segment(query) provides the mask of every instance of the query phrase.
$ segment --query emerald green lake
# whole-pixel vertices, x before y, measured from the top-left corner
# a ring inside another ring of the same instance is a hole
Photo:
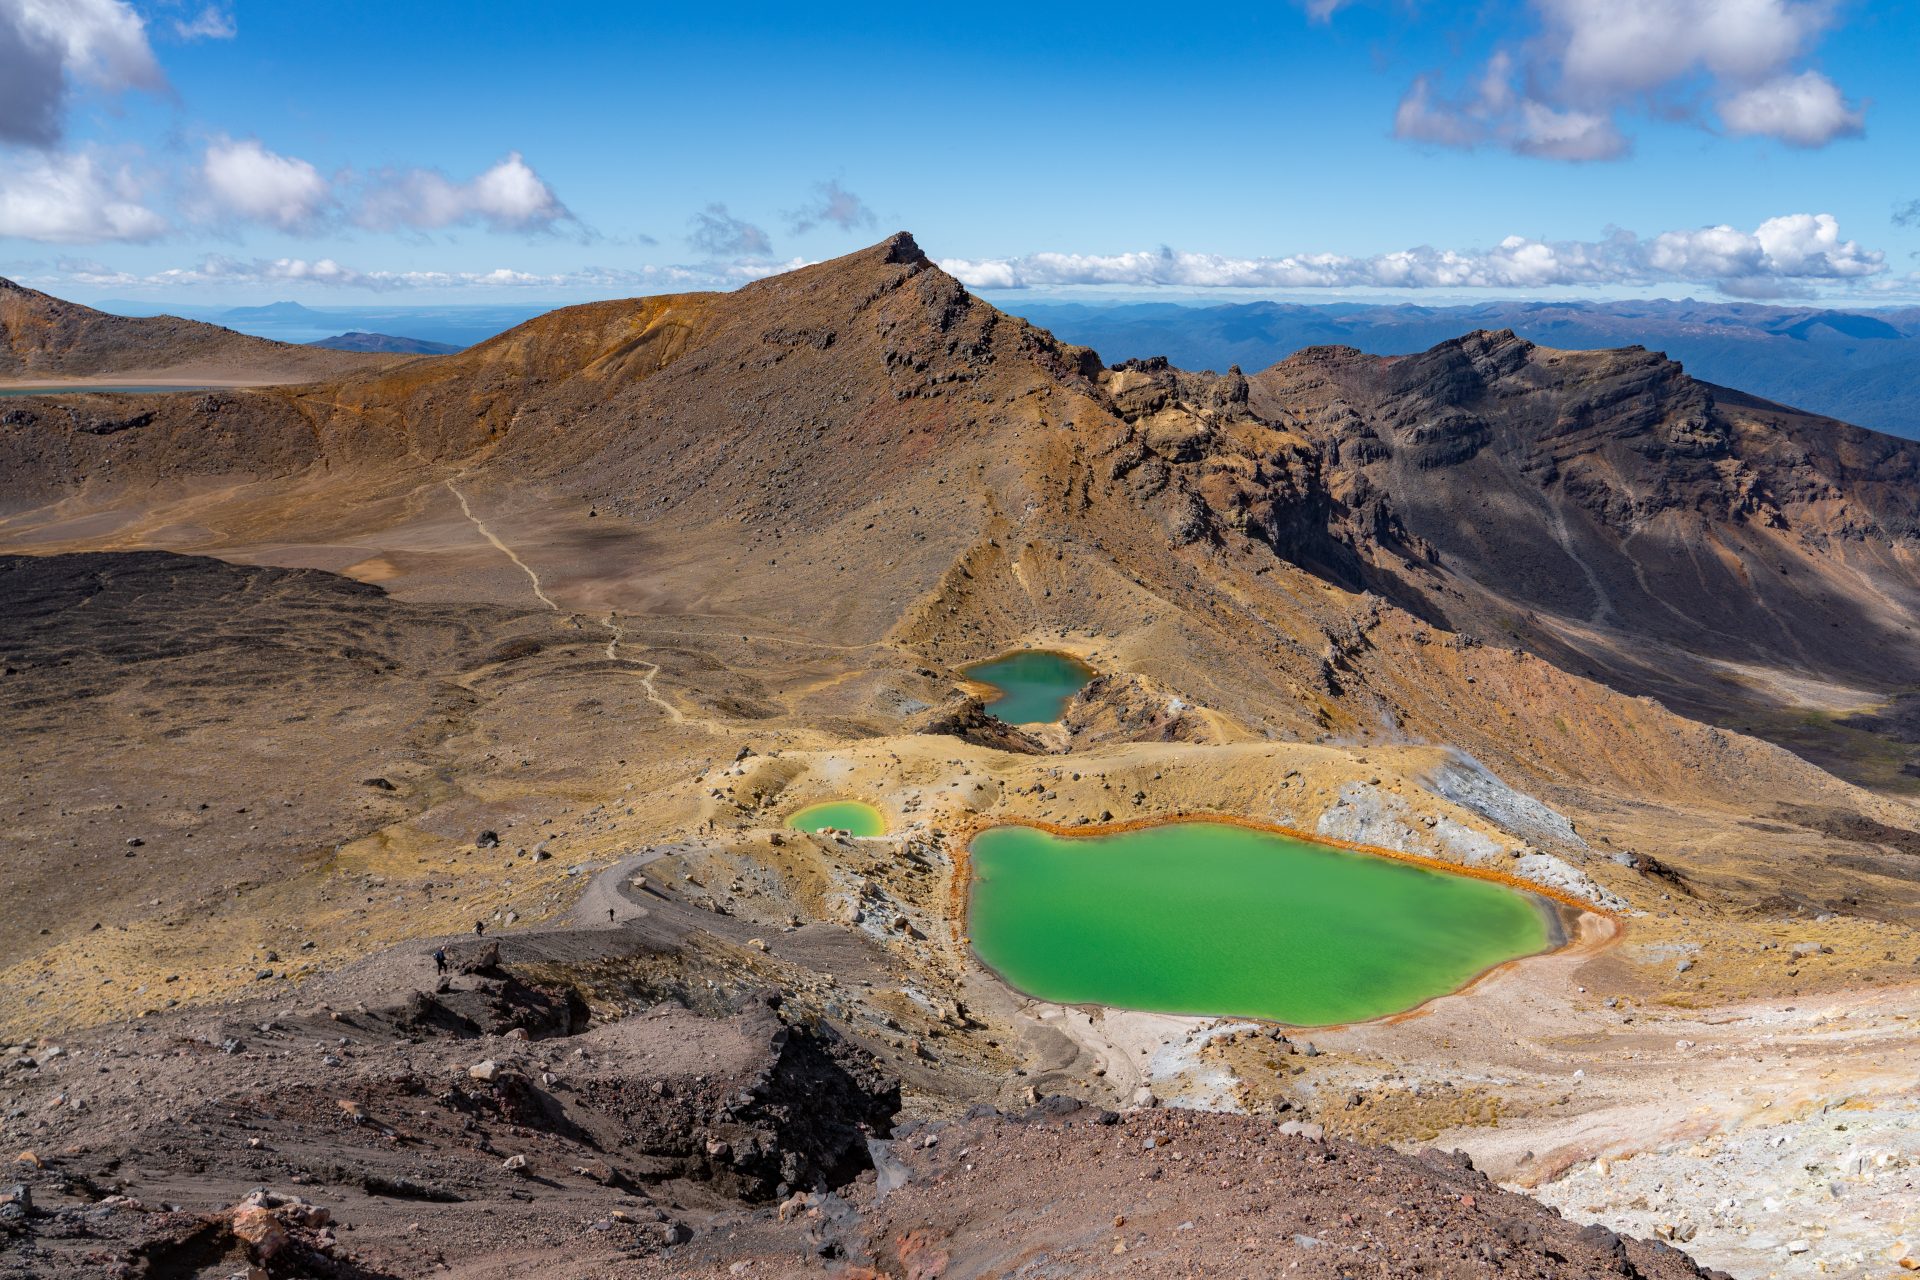
[[[788,827],[804,831],[815,832],[828,828],[846,831],[855,836],[880,836],[886,833],[886,823],[883,815],[872,806],[856,801],[836,801],[810,805],[792,814],[787,820]]]
[[[1018,825],[992,828],[973,838],[970,930],[977,955],[1016,988],[1041,999],[1185,1014],[1258,1017],[1303,1026],[1353,1022],[1400,1012],[1463,986],[1496,964],[1549,949],[1557,940],[1542,902],[1495,883],[1221,823],[1185,822],[1090,838],[1055,835]]]
[[[966,668],[964,673],[971,679],[997,688],[999,695],[985,704],[986,710],[1007,723],[1018,725],[1050,722],[1059,719],[1068,700],[1093,678],[1096,672],[1069,655],[1048,651],[1031,650],[1017,652]]]

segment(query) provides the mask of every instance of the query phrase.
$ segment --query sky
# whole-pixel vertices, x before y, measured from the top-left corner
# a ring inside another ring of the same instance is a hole
[[[1672,296],[1886,305],[1920,302],[1920,4],[1795,0],[1280,0],[1262,5],[950,6],[703,6],[227,0],[0,0],[0,274],[75,300],[145,299],[185,304],[562,301],[727,287],[911,230],[931,257],[989,296],[1321,299]]]

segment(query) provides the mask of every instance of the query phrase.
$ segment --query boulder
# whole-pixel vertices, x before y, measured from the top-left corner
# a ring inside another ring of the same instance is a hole
[[[256,1260],[264,1262],[269,1261],[285,1249],[290,1240],[287,1229],[270,1210],[259,1204],[242,1204],[230,1211],[230,1228],[233,1235],[245,1243]]]

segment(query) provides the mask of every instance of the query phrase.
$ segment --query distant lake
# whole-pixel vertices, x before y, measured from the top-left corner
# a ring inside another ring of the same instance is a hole
[[[1045,723],[1058,720],[1068,701],[1098,673],[1069,654],[1029,649],[964,668],[964,676],[997,689],[999,694],[984,705],[987,711],[1007,723],[1016,725]]]

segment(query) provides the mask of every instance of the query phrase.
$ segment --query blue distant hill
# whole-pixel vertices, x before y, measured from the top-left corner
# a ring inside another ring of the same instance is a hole
[[[220,312],[218,318],[230,322],[259,321],[273,321],[285,323],[325,323],[328,313],[318,311],[293,301],[280,301],[271,304],[235,307]]]
[[[441,347],[461,350],[552,309],[554,305],[537,302],[496,305],[492,304],[313,306],[287,300],[261,305],[225,307],[181,306],[150,300],[111,300],[99,304],[101,309],[120,315],[143,316],[168,313],[221,325],[241,332],[295,344],[333,345],[336,340],[356,333],[391,338],[398,341],[436,345],[419,349],[424,353]],[[383,348],[379,350],[411,350],[415,348]]]
[[[458,345],[407,337],[355,331],[311,341],[306,345],[346,351],[436,355],[452,353],[464,349]]]

